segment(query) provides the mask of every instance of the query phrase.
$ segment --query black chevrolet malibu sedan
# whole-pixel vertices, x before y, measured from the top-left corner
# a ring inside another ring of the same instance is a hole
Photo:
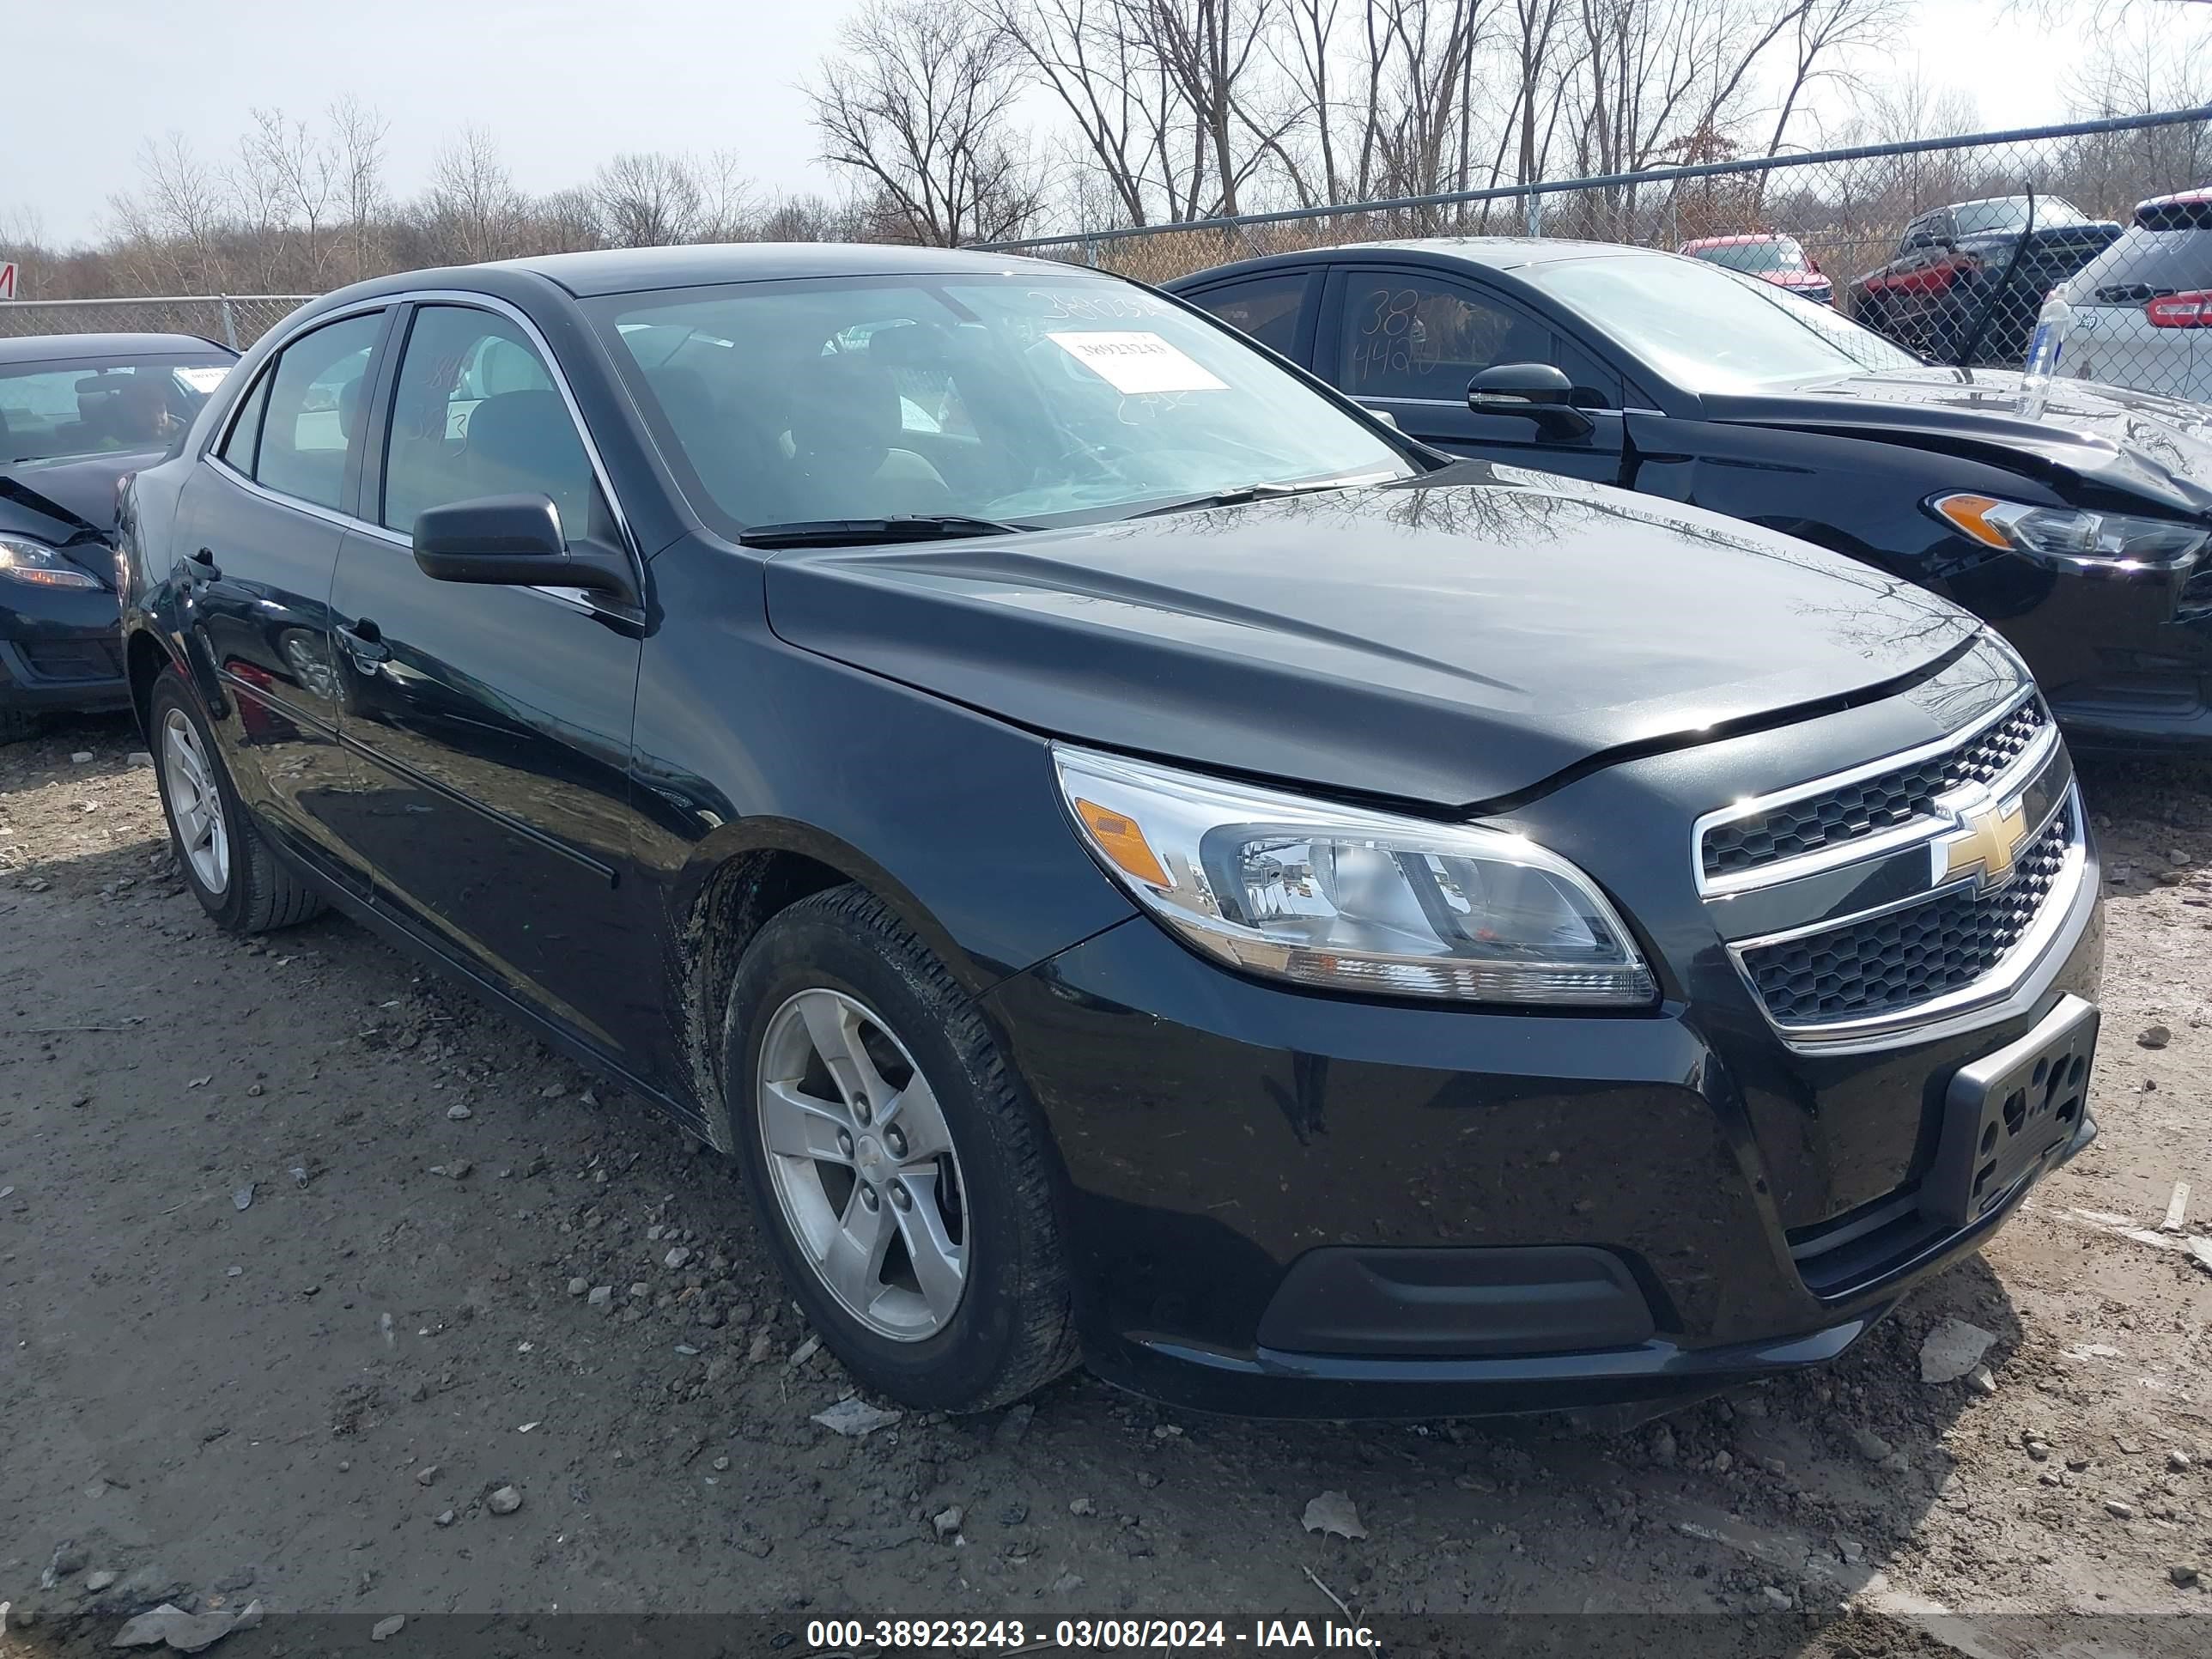
[[[1964,611],[1865,567],[1754,528],[1597,485],[1438,459],[1194,310],[1103,275],[970,252],[811,246],[590,253],[396,276],[330,295],[266,338],[125,506],[131,680],[188,882],[218,925],[264,929],[336,904],[484,994],[733,1156],[792,1291],[857,1377],[911,1404],[971,1409],[1018,1396],[1079,1359],[1135,1389],[1205,1407],[1338,1415],[1595,1407],[1678,1397],[1838,1354],[1917,1281],[1978,1246],[2040,1176],[2083,1146],[2101,939],[2094,857],[2065,746],[2015,654]]]
[[[1170,286],[1444,451],[1591,478],[1726,514],[1839,551],[1931,588],[1989,620],[2021,652],[2076,745],[2212,753],[2212,414],[2201,405],[2075,380],[2057,382],[2039,404],[2015,372],[1933,366],[1880,334],[1750,276],[1652,250],[1573,241],[1471,238],[1325,249],[1248,261],[1182,278]]]

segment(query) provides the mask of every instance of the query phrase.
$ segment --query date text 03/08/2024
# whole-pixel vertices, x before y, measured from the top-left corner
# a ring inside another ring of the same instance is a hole
[[[1206,1649],[1374,1650],[1381,1646],[1374,1632],[1361,1624],[1260,1618],[1240,1625],[1224,1620],[1120,1618],[1062,1619],[1048,1626],[1015,1620],[811,1620],[805,1632],[810,1659],[831,1659],[859,1650],[878,1653],[888,1650],[986,1650],[1008,1654],[1100,1650],[1128,1650]]]

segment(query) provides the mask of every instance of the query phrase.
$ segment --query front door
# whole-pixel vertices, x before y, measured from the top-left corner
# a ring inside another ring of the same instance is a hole
[[[1337,268],[1316,341],[1315,368],[1323,377],[1370,408],[1389,414],[1407,434],[1452,453],[1505,462],[1606,483],[1620,483],[1625,461],[1620,381],[1572,343],[1509,298],[1432,270],[1350,265]],[[1593,420],[1594,431],[1574,440],[1552,440],[1525,416],[1474,413],[1466,402],[1468,382],[1481,370],[1519,362],[1559,366],[1575,384],[1577,402]]]
[[[649,1030],[659,964],[646,959],[653,920],[635,913],[628,762],[643,620],[577,592],[433,580],[413,561],[410,537],[418,513],[452,501],[520,492],[550,496],[570,538],[622,539],[568,404],[530,332],[503,311],[462,305],[419,305],[402,322],[405,339],[378,400],[362,515],[377,526],[346,534],[331,593],[345,738],[364,770],[346,835],[372,875],[374,900],[423,938],[619,1064],[634,1060],[640,1030]]]

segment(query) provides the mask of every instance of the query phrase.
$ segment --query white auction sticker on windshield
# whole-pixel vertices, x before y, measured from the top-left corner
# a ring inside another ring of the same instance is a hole
[[[1047,337],[1122,393],[1131,395],[1224,390],[1227,385],[1172,343],[1152,331],[1053,331]]]
[[[173,370],[175,378],[193,392],[204,395],[210,393],[221,385],[230,371],[228,365],[179,367]]]

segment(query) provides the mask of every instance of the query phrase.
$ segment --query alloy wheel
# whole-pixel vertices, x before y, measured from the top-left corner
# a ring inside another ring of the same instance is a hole
[[[172,707],[162,723],[162,777],[180,848],[196,878],[206,892],[219,896],[228,890],[230,874],[230,848],[221,795],[211,763],[195,727],[182,710]]]
[[[769,1176],[786,1222],[811,1268],[843,1309],[876,1334],[902,1341],[921,1341],[942,1331],[960,1304],[970,1268],[966,1189],[949,1127],[935,1095],[903,1042],[871,1010],[842,992],[817,988],[793,994],[772,1015],[762,1042],[757,1111]]]

